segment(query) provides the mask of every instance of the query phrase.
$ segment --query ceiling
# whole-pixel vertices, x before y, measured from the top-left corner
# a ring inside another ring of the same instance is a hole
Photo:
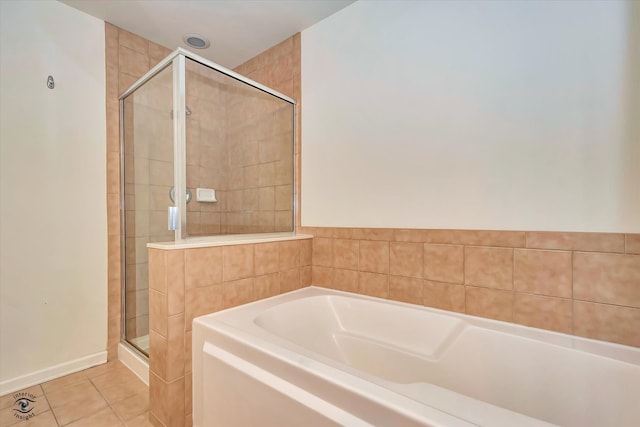
[[[228,68],[233,68],[283,40],[309,27],[354,2],[356,0],[101,0],[58,0],[84,12],[172,49],[183,47]],[[189,33],[197,33],[209,39],[211,43],[209,48],[197,50],[186,45],[183,41],[183,35]]]

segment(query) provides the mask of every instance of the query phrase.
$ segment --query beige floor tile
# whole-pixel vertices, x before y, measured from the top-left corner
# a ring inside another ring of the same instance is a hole
[[[139,415],[147,412],[149,407],[149,400],[148,391],[141,394],[137,394],[115,402],[110,405],[123,420],[127,421],[137,417]]]
[[[91,381],[100,392],[107,388],[138,381],[141,381],[128,369],[123,364],[121,368],[115,368],[101,375],[97,376],[91,378]]]
[[[92,415],[81,419],[72,423],[67,426],[71,427],[114,427],[123,426],[123,424],[119,418],[112,409],[107,407]]]
[[[114,360],[88,369],[84,371],[89,378],[93,378],[104,374],[109,372],[121,370],[119,369],[126,368],[119,360]]]
[[[126,427],[154,427],[150,420],[149,419],[149,414],[150,413],[146,412],[126,422]]]
[[[29,387],[6,395],[1,397],[0,398],[0,409],[4,409],[10,407],[15,403],[15,399],[14,395],[18,393],[28,393],[32,394],[37,397],[43,395],[42,389],[40,385]]]
[[[12,426],[19,427],[24,427],[22,426],[31,427],[58,427],[55,417],[51,411],[47,411],[30,419],[26,421],[19,421],[15,424],[11,424]],[[4,427],[6,424],[0,424]]]
[[[43,391],[47,394],[52,393],[87,379],[87,377],[84,371],[81,371],[76,373],[72,374],[50,381],[43,383],[42,386]]]
[[[72,393],[65,396],[55,396],[55,399],[50,401],[53,411],[60,425],[63,426],[72,422],[89,416],[106,407],[107,403],[90,382],[87,387],[83,386],[82,388],[78,387]],[[56,393],[61,394],[62,392]]]
[[[0,426],[9,426],[23,421],[16,415],[24,415],[17,411],[18,405],[15,404],[16,400],[13,396],[17,393],[23,393],[21,392],[11,393],[11,405],[0,410]],[[30,410],[25,415],[29,415],[35,417],[45,412],[50,411],[50,408],[46,398],[42,394],[38,396],[36,393],[38,389],[31,391],[25,391],[30,389],[25,389],[24,392],[31,393],[34,397],[33,399],[29,398],[30,402],[28,403]]]
[[[134,397],[135,395],[148,393],[148,387],[139,380],[129,382],[116,384],[112,386],[101,389],[100,392],[105,399],[111,404],[129,397]]]
[[[46,397],[51,407],[54,408],[66,405],[74,401],[81,401],[88,395],[97,394],[97,390],[86,376],[82,381],[76,383],[50,393],[45,392]]]

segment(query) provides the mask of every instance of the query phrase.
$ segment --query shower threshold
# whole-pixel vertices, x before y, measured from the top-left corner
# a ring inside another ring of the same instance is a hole
[[[129,342],[137,348],[142,352],[148,355],[149,353],[149,335],[147,334],[148,335],[144,335],[130,339]]]

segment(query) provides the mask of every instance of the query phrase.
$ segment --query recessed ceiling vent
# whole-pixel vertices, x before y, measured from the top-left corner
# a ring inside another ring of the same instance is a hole
[[[208,39],[201,35],[193,33],[183,35],[183,41],[189,46],[193,48],[200,49],[205,49],[209,47],[210,43]]]

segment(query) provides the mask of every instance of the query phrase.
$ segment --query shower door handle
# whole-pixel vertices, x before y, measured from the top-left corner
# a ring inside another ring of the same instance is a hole
[[[179,222],[179,212],[178,207],[174,206],[169,206],[168,209],[168,230],[170,230],[174,231],[177,229]]]

